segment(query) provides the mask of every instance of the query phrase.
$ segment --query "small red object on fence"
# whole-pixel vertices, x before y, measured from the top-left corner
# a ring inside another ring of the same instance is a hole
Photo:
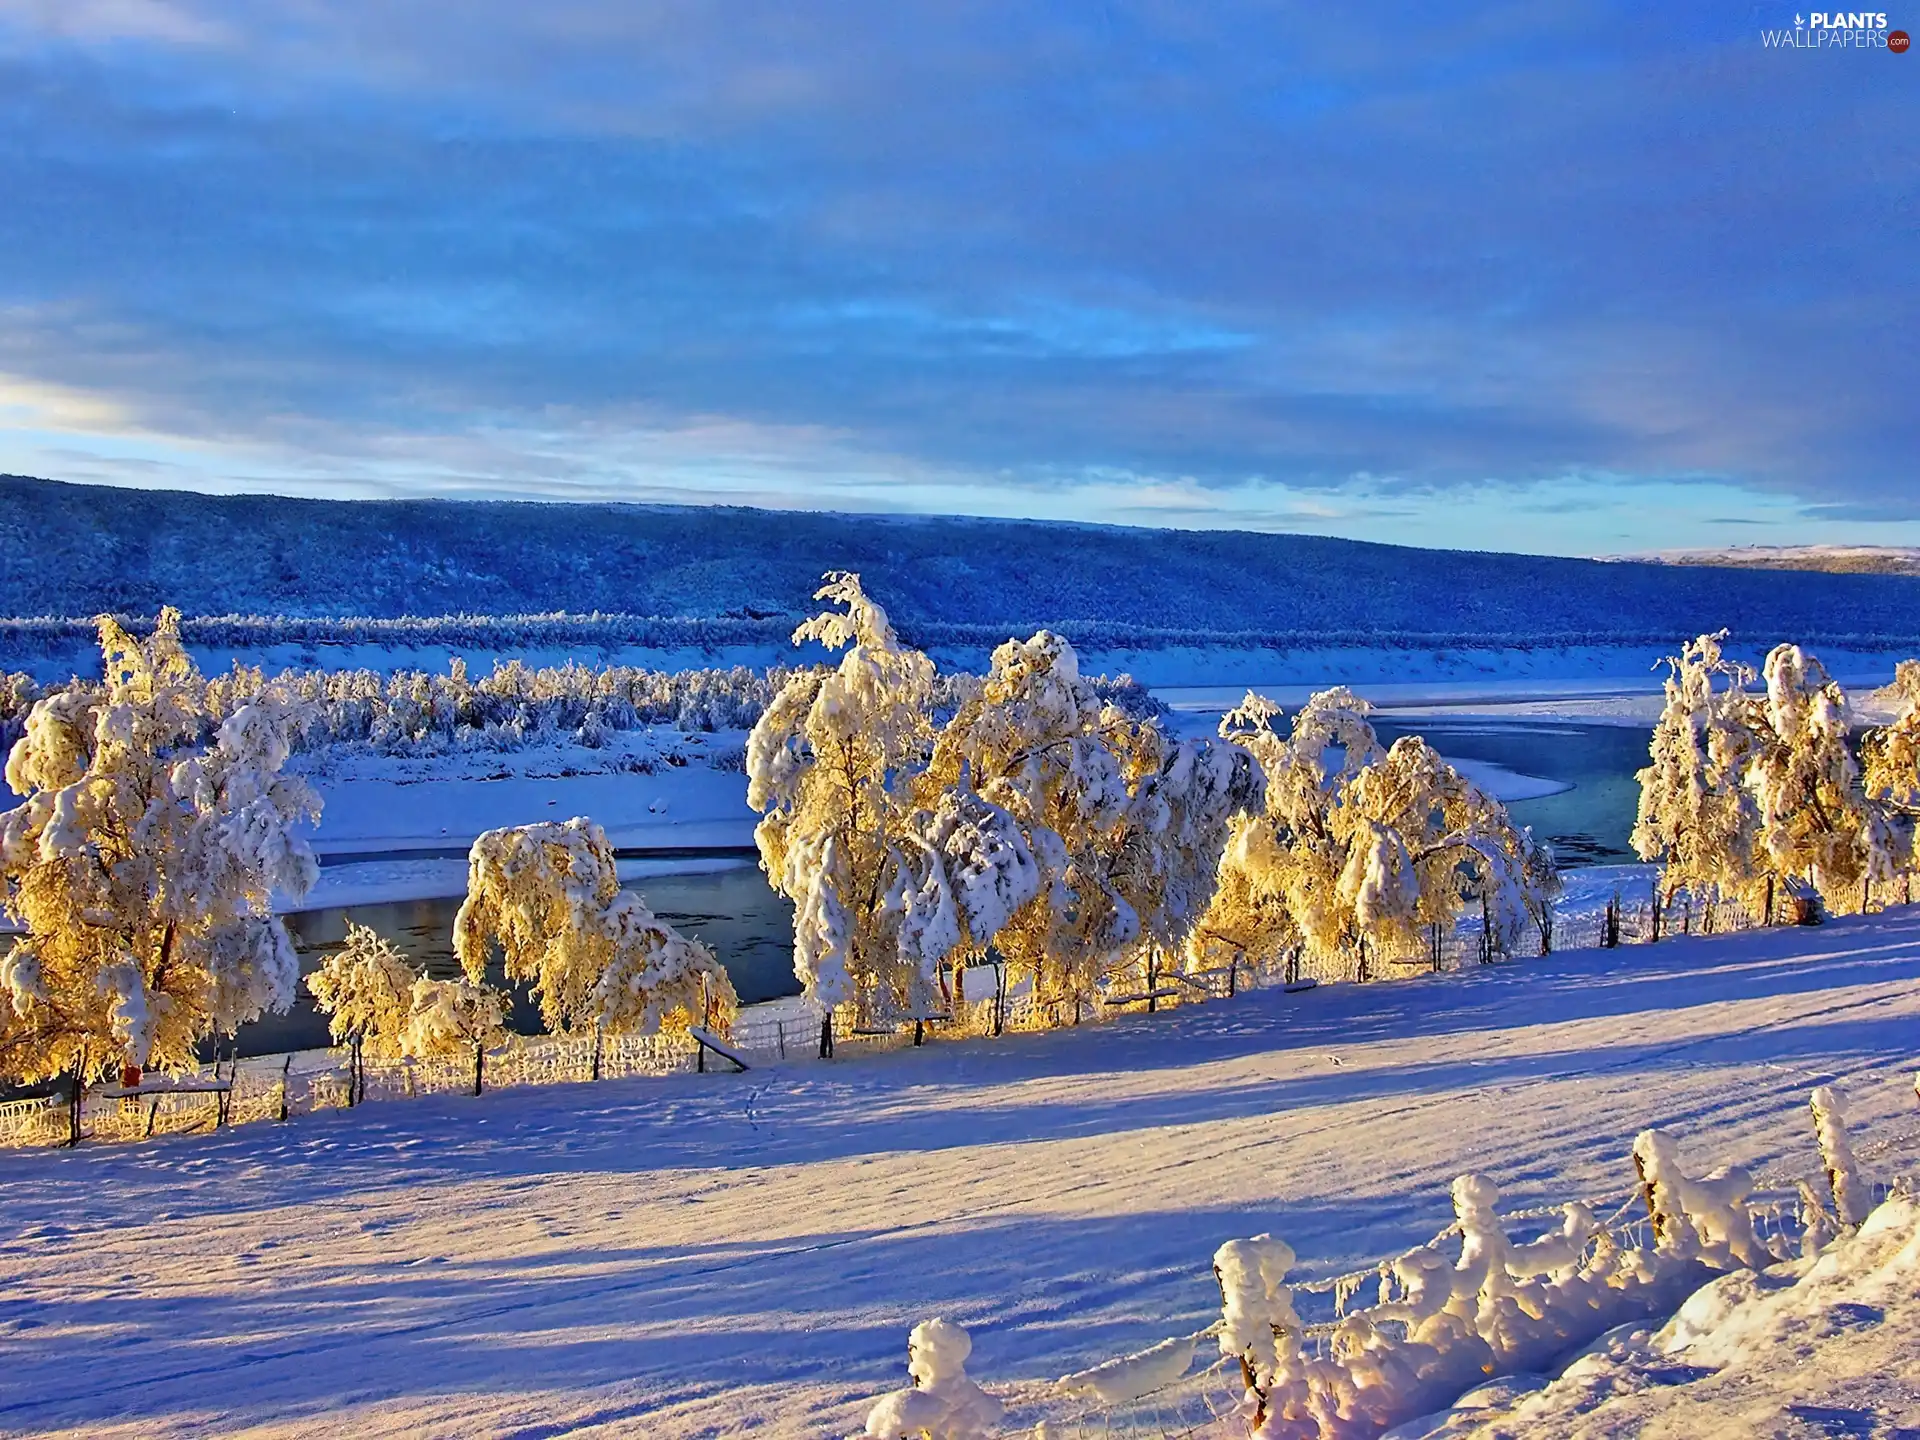
[[[121,1069],[120,1088],[127,1090],[140,1088],[142,1081],[142,1067],[136,1064],[124,1063]]]

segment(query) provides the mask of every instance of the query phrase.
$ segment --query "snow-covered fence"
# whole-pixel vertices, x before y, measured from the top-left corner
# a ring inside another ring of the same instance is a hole
[[[1293,1249],[1269,1234],[1227,1242],[1213,1256],[1223,1313],[1213,1325],[1070,1374],[997,1428],[934,1423],[924,1431],[938,1440],[1045,1435],[1051,1440],[1155,1440],[1161,1437],[1280,1440],[1372,1440],[1395,1424],[1436,1410],[1493,1377],[1545,1369],[1618,1324],[1666,1315],[1713,1276],[1800,1257],[1854,1226],[1891,1188],[1862,1181],[1854,1157],[1920,1138],[1920,1128],[1853,1149],[1835,1097],[1822,1091],[1814,1101],[1817,1138],[1831,1186],[1824,1198],[1803,1180],[1764,1189],[1739,1166],[1689,1175],[1674,1137],[1650,1129],[1633,1145],[1635,1186],[1625,1195],[1499,1214],[1493,1181],[1468,1173],[1452,1184],[1453,1222],[1426,1243],[1360,1270],[1317,1280],[1295,1282]],[[875,1406],[866,1434],[889,1437],[904,1391]],[[1193,1361],[1211,1350],[1218,1357],[1195,1372]]]

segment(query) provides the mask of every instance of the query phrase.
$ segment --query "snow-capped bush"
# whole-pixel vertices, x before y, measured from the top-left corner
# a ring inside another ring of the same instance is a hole
[[[206,687],[179,643],[177,614],[165,610],[150,638],[138,641],[109,619],[99,627],[108,680],[102,687],[56,690],[36,702],[7,760],[6,782],[25,802],[0,816],[0,872],[6,907],[26,928],[6,965],[7,992],[0,999],[0,1074],[27,1081],[69,1072],[82,1082],[122,1064],[172,1069],[193,1065],[198,1041],[290,1005],[299,968],[292,943],[271,908],[271,891],[304,894],[317,876],[316,860],[290,827],[318,814],[318,800],[302,781],[283,772],[296,715],[269,701],[248,702],[213,723],[204,710]]]
[[[471,1055],[473,1066],[473,1094],[482,1093],[485,1050],[507,1039],[502,992],[470,979],[439,980],[423,977],[413,983],[407,1021],[401,1033],[401,1054],[408,1059],[444,1059]]]
[[[499,946],[509,981],[528,981],[549,1031],[646,1032],[714,1022],[725,1028],[738,1004],[728,975],[706,946],[687,939],[654,916],[637,893],[620,888],[612,849],[602,828],[583,816],[561,823],[548,822],[486,831],[470,847],[468,890],[454,922],[454,949],[469,979],[478,985],[485,977],[489,948]]]
[[[1188,957],[1196,964],[1218,964],[1240,955],[1265,966],[1300,948],[1321,958],[1355,955],[1364,978],[1371,957],[1418,954],[1451,929],[1470,900],[1482,905],[1492,949],[1508,952],[1531,921],[1549,939],[1552,900],[1559,887],[1549,851],[1509,820],[1506,810],[1416,737],[1404,737],[1383,751],[1368,718],[1369,705],[1343,687],[1313,695],[1283,737],[1278,706],[1254,694],[1221,719],[1220,734],[1255,756],[1265,776],[1265,809],[1234,819],[1220,863],[1218,889],[1193,931]]]
[[[1491,1376],[1536,1369],[1616,1325],[1665,1310],[1715,1272],[1766,1265],[1779,1258],[1757,1244],[1745,1206],[1745,1173],[1732,1169],[1701,1180],[1684,1175],[1671,1139],[1649,1131],[1636,1142],[1636,1155],[1654,1175],[1660,1242],[1655,1249],[1624,1249],[1581,1203],[1565,1206],[1559,1226],[1530,1242],[1511,1241],[1497,1213],[1498,1190],[1484,1175],[1462,1175],[1452,1185],[1458,1257],[1446,1250],[1447,1234],[1385,1265],[1379,1304],[1345,1314],[1320,1352],[1310,1352],[1285,1274],[1293,1258],[1285,1244],[1265,1236],[1222,1246],[1214,1261],[1224,1300],[1219,1331],[1221,1352],[1240,1359],[1248,1388],[1242,1412],[1260,1440],[1372,1440],[1389,1427],[1435,1410]]]
[[[392,1059],[401,1055],[403,1034],[412,1010],[413,988],[420,974],[391,943],[367,927],[349,921],[344,945],[305,980],[319,1010],[328,1017],[330,1035],[336,1045],[346,1044],[350,1050],[349,1104],[364,1096],[363,1056],[369,1051],[378,1059]]]
[[[1816,659],[1792,644],[1772,649],[1760,674],[1723,657],[1723,634],[1701,636],[1670,661],[1665,705],[1651,743],[1651,763],[1638,774],[1642,794],[1632,842],[1642,858],[1662,863],[1665,900],[1685,891],[1707,900],[1734,899],[1768,922],[1782,886],[1808,884],[1827,910],[1847,914],[1870,905],[1874,886],[1884,887],[1913,865],[1913,798],[1920,793],[1919,745],[1920,665],[1905,663],[1889,693],[1898,708],[1893,724],[1865,735],[1858,746],[1867,771],[1854,759],[1848,698]]]
[[[973,1346],[965,1329],[939,1317],[916,1324],[909,1337],[909,1373],[914,1385],[882,1397],[870,1410],[862,1433],[866,1440],[989,1440],[998,1433],[1005,1407],[966,1375],[965,1365]]]
[[[1871,1191],[1858,1171],[1846,1125],[1845,1105],[1839,1095],[1828,1086],[1820,1086],[1811,1093],[1810,1103],[1815,1122],[1817,1139],[1834,1204],[1834,1213],[1843,1226],[1858,1226],[1870,1208]]]

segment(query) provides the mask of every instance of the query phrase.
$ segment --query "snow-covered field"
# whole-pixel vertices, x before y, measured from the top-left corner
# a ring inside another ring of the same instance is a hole
[[[1305,1276],[1342,1272],[1426,1239],[1448,1220],[1447,1182],[1467,1169],[1493,1177],[1507,1207],[1630,1193],[1632,1135],[1653,1123],[1683,1136],[1691,1169],[1738,1160],[1775,1182],[1817,1171],[1805,1097],[1820,1082],[1848,1093],[1864,1168],[1885,1176],[1916,1159],[1911,1067],[1920,1026],[1920,909],[1822,927],[1569,954],[1450,976],[1288,995],[1275,991],[1094,1027],[751,1071],[388,1103],[208,1136],[0,1158],[0,1430],[20,1434],[821,1436],[856,1430],[868,1398],[903,1381],[904,1336],[916,1320],[943,1313],[973,1332],[972,1373],[1007,1395],[1019,1426],[1046,1414],[1053,1376],[1209,1323],[1218,1307],[1208,1259],[1220,1241],[1270,1230],[1296,1246]],[[1820,1362],[1746,1386],[1704,1354],[1668,1369],[1621,1434],[1820,1434],[1804,1416],[1851,1406],[1867,1436],[1912,1423],[1912,1393],[1866,1372],[1917,1364],[1910,1298],[1859,1301],[1818,1337]]]

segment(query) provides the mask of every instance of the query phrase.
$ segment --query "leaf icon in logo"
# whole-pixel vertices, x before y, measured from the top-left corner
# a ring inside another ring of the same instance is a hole
[[[1804,17],[1797,13],[1795,14],[1795,28],[1803,28],[1805,23]]]

